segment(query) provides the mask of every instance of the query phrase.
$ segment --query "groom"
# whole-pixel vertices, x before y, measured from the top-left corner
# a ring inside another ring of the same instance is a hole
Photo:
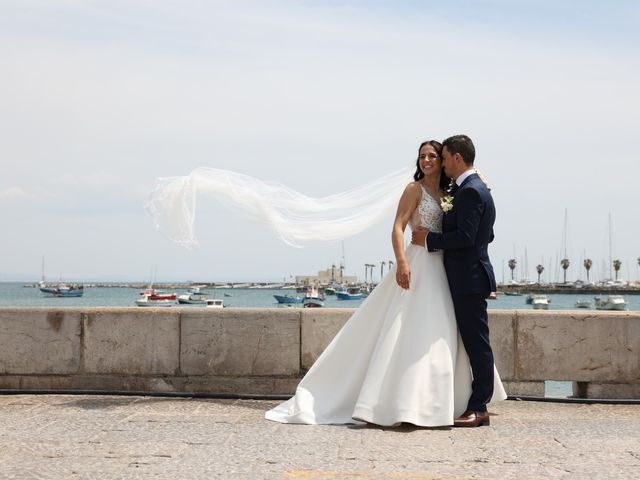
[[[493,228],[495,217],[495,206],[489,190],[474,169],[475,147],[467,135],[455,135],[443,141],[443,167],[447,176],[456,181],[451,192],[453,208],[443,214],[443,233],[431,232],[423,228],[413,230],[412,244],[423,245],[430,251],[444,250],[444,263],[452,296],[457,323],[464,346],[468,354],[473,375],[472,390],[466,411],[454,421],[454,426],[471,427],[490,424],[487,404],[493,395],[494,375],[494,362],[489,336],[486,298],[496,290],[495,276],[488,255],[488,244],[494,239]]]

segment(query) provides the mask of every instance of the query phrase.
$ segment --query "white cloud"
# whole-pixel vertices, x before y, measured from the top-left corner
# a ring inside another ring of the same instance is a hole
[[[11,201],[14,200],[20,200],[30,198],[31,195],[20,186],[13,186],[0,190],[0,201],[5,200]]]

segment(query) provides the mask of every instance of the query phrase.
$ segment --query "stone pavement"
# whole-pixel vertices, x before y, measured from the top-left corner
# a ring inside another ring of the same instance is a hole
[[[429,429],[406,426],[395,428],[283,425],[263,420],[263,413],[278,402],[263,401],[109,396],[43,395],[0,395],[0,478],[5,479],[227,479],[457,479],[640,478],[640,405],[584,405],[506,401],[492,407],[492,426],[473,429]]]

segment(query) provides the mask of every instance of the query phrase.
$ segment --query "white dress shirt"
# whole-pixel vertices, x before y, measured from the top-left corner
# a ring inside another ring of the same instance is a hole
[[[463,183],[465,179],[476,172],[475,168],[470,169],[464,172],[459,176],[457,177],[456,182],[457,186],[459,187]]]

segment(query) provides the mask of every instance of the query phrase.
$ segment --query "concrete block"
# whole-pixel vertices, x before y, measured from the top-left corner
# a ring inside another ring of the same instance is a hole
[[[0,375],[0,392],[3,390],[15,390],[20,389],[20,376],[10,375]]]
[[[599,383],[640,383],[640,317],[637,313],[611,312],[525,312],[519,311],[518,316],[516,356],[516,375],[518,380],[554,380],[587,381]]]
[[[245,309],[236,308],[232,309],[181,309],[181,333],[180,366],[181,373],[185,375],[236,376],[243,375],[298,375],[300,370],[300,309]]]
[[[516,313],[509,310],[494,310],[489,312],[489,318],[490,340],[494,356],[494,361],[502,380],[515,380],[515,344],[514,327],[517,321]]]
[[[81,310],[45,308],[2,308],[0,312],[0,374],[66,374],[77,373],[80,367]]]
[[[130,375],[143,374],[176,374],[179,368],[179,338],[180,332],[178,311],[167,311],[173,309],[139,309],[134,308],[90,310],[84,320],[84,354],[83,373],[102,373]]]
[[[219,393],[236,394],[259,395],[293,395],[297,386],[301,379],[300,377],[284,377],[250,376],[235,377],[225,376],[199,376],[195,377],[179,377],[171,380],[176,391],[206,393]]]
[[[520,382],[508,381],[503,383],[505,390],[509,396],[532,396],[545,397],[545,382]]]
[[[301,367],[304,371],[309,369],[355,311],[355,309],[340,308],[342,309],[306,309],[302,311],[301,318]]]
[[[632,384],[595,383],[589,382],[581,382],[576,386],[574,383],[574,396],[579,398],[598,399],[640,399],[640,383]]]

